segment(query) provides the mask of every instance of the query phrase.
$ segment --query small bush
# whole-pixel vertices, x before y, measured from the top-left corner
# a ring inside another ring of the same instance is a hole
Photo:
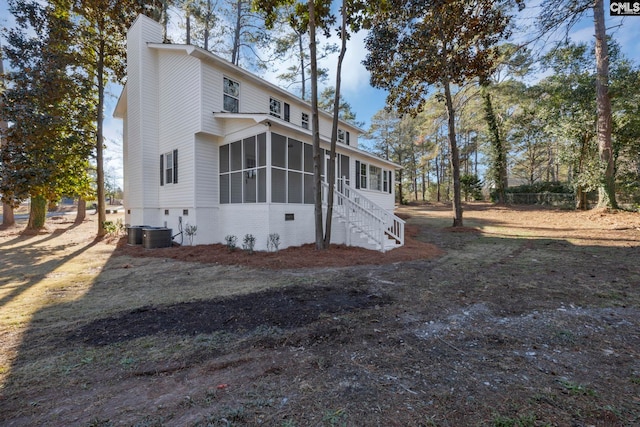
[[[187,223],[185,227],[184,231],[187,236],[188,237],[190,246],[194,245],[193,244],[193,239],[197,232],[197,225],[190,225]]]
[[[243,242],[243,249],[250,254],[253,254],[256,240],[254,236],[250,234],[246,234],[244,237]]]
[[[506,188],[504,192],[511,193],[543,193],[547,192],[551,193],[572,194],[574,193],[574,189],[568,184],[556,181],[551,182],[537,182],[533,184],[529,185],[523,185]]]
[[[280,237],[278,233],[272,233],[268,235],[267,247],[268,251],[273,252],[277,252],[279,249],[280,241]]]
[[[237,237],[233,235],[227,235],[225,238],[225,242],[227,249],[231,252],[232,252],[236,249],[237,245]]]
[[[117,219],[116,222],[110,221],[104,221],[103,226],[108,236],[117,236],[122,235],[125,231],[125,226],[123,223],[122,219]]]

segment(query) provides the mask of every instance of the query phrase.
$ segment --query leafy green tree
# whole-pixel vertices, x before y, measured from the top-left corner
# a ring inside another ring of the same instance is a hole
[[[213,31],[219,23],[218,12],[218,3],[211,0],[191,0],[185,7],[189,19],[193,16],[193,25],[190,25],[188,38],[189,38],[188,45],[195,39],[199,41],[201,46],[206,50],[218,51],[219,45],[212,49],[210,45],[210,41]],[[219,44],[221,45],[220,34],[215,34]]]
[[[497,117],[488,83],[483,83],[481,89],[485,118],[487,125],[490,144],[489,156],[490,160],[490,166],[489,171],[491,175],[491,180],[495,187],[495,192],[498,203],[506,203],[506,198],[505,191],[508,186],[507,153],[506,143],[503,129],[502,131],[501,123]]]
[[[307,90],[307,84],[310,79],[310,61],[308,49],[306,48],[309,44],[307,32],[303,29],[299,28],[299,24],[294,16],[289,16],[290,28],[288,32],[283,29],[281,36],[274,37],[273,44],[275,45],[274,52],[275,57],[282,59],[290,59],[292,63],[286,70],[281,72],[276,76],[278,80],[282,82],[286,88],[296,88],[301,98],[305,100],[309,98],[309,94]],[[338,48],[335,44],[329,43],[325,43],[320,48],[318,55],[318,60],[325,58],[331,54],[336,53]],[[318,68],[318,82],[325,82],[328,78],[328,68]]]
[[[612,123],[611,100],[609,94],[609,56],[605,23],[604,4],[603,0],[544,0],[541,6],[542,12],[539,17],[539,26],[543,32],[551,32],[563,28],[568,32],[589,10],[593,13],[595,40],[594,58],[596,63],[595,94],[597,120],[596,124],[600,171],[598,172],[599,206],[617,208],[617,203],[615,195],[615,176],[614,155],[612,141]]]
[[[356,126],[360,127],[364,126],[364,122],[357,120],[356,115],[351,106],[341,95],[339,98],[339,118]],[[327,87],[319,94],[319,108],[326,111],[333,111],[334,107],[335,97],[336,92],[335,87]]]
[[[441,88],[448,116],[448,131],[454,192],[453,203],[453,226],[463,226],[460,186],[460,160],[456,134],[456,112],[453,101],[453,91],[458,87],[477,78],[485,78],[493,72],[498,54],[496,44],[508,35],[511,17],[508,12],[511,2],[486,0],[471,2],[461,0],[445,2],[434,2],[423,0],[391,0],[389,10],[381,12],[374,18],[372,30],[365,41],[369,53],[364,63],[371,74],[371,82],[373,86],[389,90],[388,103],[403,113],[408,112],[415,114],[421,110],[427,93],[434,86]],[[518,1],[518,5],[522,6],[524,2]]]
[[[145,5],[135,0],[123,0],[116,2],[109,0],[73,0],[73,11],[75,12],[78,37],[74,45],[78,47],[79,53],[87,77],[92,84],[92,92],[97,100],[97,105],[94,110],[96,127],[95,140],[96,186],[98,205],[98,237],[103,237],[106,233],[104,225],[105,219],[104,146],[104,118],[105,88],[109,81],[122,81],[125,76],[126,32],[138,13],[146,10]]]
[[[514,111],[507,122],[509,129],[507,140],[511,148],[512,164],[511,171],[513,176],[530,185],[542,180],[555,180],[553,168],[553,145],[554,139],[547,131],[547,120],[543,120],[542,109],[539,102],[543,94],[537,86],[528,88],[523,84],[511,84],[513,100],[509,103]]]
[[[371,119],[371,125],[365,137],[373,142],[371,150],[384,159],[392,161],[402,166],[400,170],[396,172],[396,180],[397,186],[396,196],[399,203],[405,203],[405,183],[408,173],[410,181],[415,181],[417,150],[423,142],[420,138],[420,129],[421,119],[408,116],[401,117],[396,113],[387,109],[383,109],[377,112]]]
[[[92,131],[91,123],[87,119],[87,112],[92,110],[92,100],[87,91],[83,73],[76,60],[72,46],[72,21],[69,11],[69,3],[62,1],[52,1],[45,6],[37,2],[10,1],[9,5],[11,13],[16,17],[17,27],[7,30],[5,34],[8,44],[4,50],[12,69],[6,75],[9,85],[3,94],[2,118],[11,125],[6,130],[6,143],[2,148],[2,167],[0,188],[4,201],[12,203],[31,197],[31,209],[27,229],[37,229],[44,226],[47,202],[56,200],[62,195],[75,195],[87,192],[88,180],[86,169],[91,151],[90,139]]]
[[[229,32],[231,37],[230,60],[233,64],[238,65],[242,62],[248,67],[266,68],[271,61],[266,58],[262,58],[258,52],[265,49],[270,46],[273,38],[272,32],[268,31],[265,27],[264,22],[260,15],[252,10],[252,4],[251,0],[228,0],[223,13],[227,14],[228,19],[232,24]]]
[[[481,179],[477,175],[473,174],[462,174],[460,180],[461,178],[461,186],[465,201],[469,201],[470,197],[474,200],[482,200],[482,188],[483,184]]]
[[[587,209],[586,193],[596,190],[599,184],[599,176],[596,157],[597,151],[595,128],[595,98],[593,64],[593,59],[589,52],[588,46],[584,44],[578,45],[566,44],[555,49],[543,59],[543,65],[553,71],[552,75],[544,79],[538,84],[541,95],[540,111],[550,133],[561,142],[559,155],[562,161],[567,163],[571,171],[571,179],[576,192],[577,208]]]
[[[3,219],[2,226],[6,228],[15,224],[14,209],[13,201],[2,200],[3,212]],[[0,111],[3,111],[3,94],[5,89],[4,68],[2,51],[2,47],[0,45]],[[3,145],[6,144],[5,135],[8,128],[8,124],[0,114],[0,156],[3,149]],[[1,165],[0,170],[4,170]],[[0,162],[2,161],[2,157],[0,157]],[[0,182],[2,179],[0,176]]]

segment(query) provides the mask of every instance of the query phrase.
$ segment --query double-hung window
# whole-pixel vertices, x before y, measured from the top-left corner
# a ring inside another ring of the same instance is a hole
[[[270,115],[280,118],[282,117],[282,102],[274,98],[270,98],[270,107],[269,105],[270,111]]]
[[[235,113],[239,113],[239,88],[240,86],[239,82],[230,79],[224,76],[223,90],[224,94],[223,101],[223,107],[224,111]]]
[[[370,165],[369,168],[370,188],[371,190],[382,191],[382,169],[376,166]]]
[[[178,149],[160,155],[160,185],[175,183],[178,183]]]
[[[290,104],[286,103],[284,103],[284,120],[288,122],[290,122]]]
[[[367,189],[367,173],[368,165],[359,161],[356,161],[356,189]]]
[[[307,129],[309,129],[309,114],[302,112],[301,115],[301,124],[302,128]]]
[[[344,144],[349,145],[350,145],[350,134],[349,132],[342,129],[338,129],[337,137],[337,141]]]

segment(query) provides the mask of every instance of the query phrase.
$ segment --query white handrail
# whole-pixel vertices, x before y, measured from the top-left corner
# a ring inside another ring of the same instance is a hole
[[[379,246],[381,251],[386,251],[385,243],[389,237],[396,241],[400,245],[404,245],[404,229],[405,221],[370,200],[356,190],[352,189],[345,181],[345,179],[339,179],[337,184],[334,188],[334,205],[333,210],[335,215],[344,218],[347,223],[372,240]],[[326,194],[329,190],[329,184],[323,181],[323,199],[326,200]]]

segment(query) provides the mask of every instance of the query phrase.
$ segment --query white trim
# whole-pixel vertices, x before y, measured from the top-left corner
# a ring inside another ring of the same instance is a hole
[[[285,121],[269,114],[263,113],[239,113],[213,112],[214,118],[231,120],[244,119],[249,119],[253,120],[257,123],[264,123],[271,127],[272,123],[307,136],[312,137],[311,130],[303,128],[290,122]],[[396,170],[403,169],[400,165],[376,156],[376,155],[352,146],[344,144],[339,144],[340,152],[345,151],[359,157],[371,162],[386,165]],[[330,144],[330,137],[321,135],[321,143],[328,147]]]

